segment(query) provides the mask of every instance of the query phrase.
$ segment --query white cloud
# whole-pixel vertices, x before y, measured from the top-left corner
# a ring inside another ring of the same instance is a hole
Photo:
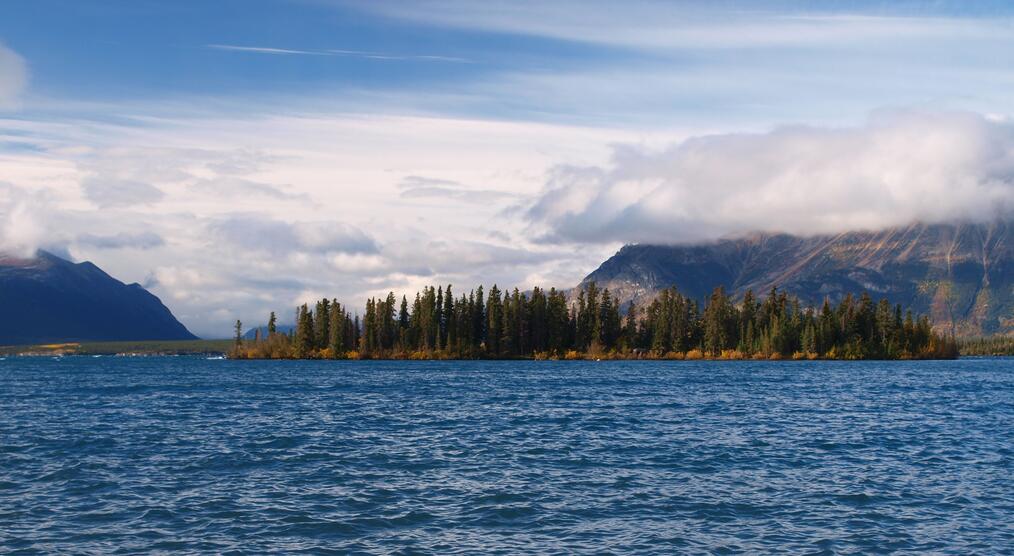
[[[147,283],[192,331],[205,336],[224,336],[236,318],[257,323],[271,310],[284,314],[309,291],[338,297],[357,308],[366,295],[411,293],[423,285],[453,283],[457,292],[495,281],[503,287],[572,286],[623,241],[668,241],[714,236],[778,223],[790,231],[807,231],[847,225],[870,225],[917,214],[897,207],[913,205],[920,214],[979,214],[988,204],[1002,202],[1010,131],[1003,118],[947,113],[878,117],[869,125],[852,128],[782,128],[770,133],[713,135],[662,148],[686,137],[686,132],[653,135],[613,129],[483,120],[311,113],[238,118],[176,117],[122,125],[103,119],[71,125],[14,123],[27,140],[38,130],[46,134],[43,151],[4,153],[0,159],[22,202],[1,205],[6,244],[66,245],[77,260],[91,260],[121,280]],[[156,203],[108,203],[99,211],[80,185],[99,175],[156,188],[163,193]],[[532,242],[541,233],[570,246]],[[520,199],[539,200],[511,212]],[[425,194],[405,199],[401,194],[414,189]],[[467,196],[478,190],[483,203]]]
[[[504,191],[473,188],[455,181],[443,179],[418,176],[405,176],[398,185],[401,190],[399,196],[403,199],[429,199],[440,202],[457,201],[465,203],[475,203],[479,204],[495,202],[514,197],[517,195]]]
[[[311,201],[306,193],[290,193],[278,186],[237,177],[225,175],[209,179],[194,179],[189,185],[192,190],[196,192],[209,193],[231,199],[239,199],[251,196],[261,196],[280,200]]]
[[[802,234],[825,233],[908,224],[914,220],[988,219],[1014,211],[1014,124],[970,113],[902,113],[878,113],[865,126],[848,128],[782,127],[768,133],[715,135],[694,138],[658,152],[632,147],[617,149],[609,167],[559,167],[525,214],[531,223],[548,241],[673,243],[697,241],[753,231],[776,231]]]
[[[121,206],[128,206],[153,203],[162,199],[165,195],[161,190],[145,182],[130,180],[125,180],[103,176],[90,176],[82,181],[81,186],[87,198],[102,208]]]
[[[52,241],[56,239],[49,234],[44,223],[46,218],[44,210],[45,203],[44,194],[30,192],[18,187],[0,182],[0,252],[23,257],[32,256],[38,248],[48,241]]]
[[[378,249],[376,241],[369,235],[351,226],[339,222],[329,221],[309,222],[305,221],[291,223],[274,219],[264,214],[233,214],[212,221],[208,230],[222,240],[248,251],[270,253],[275,255],[284,254],[318,253],[369,254],[376,253]]]
[[[119,232],[115,234],[103,235],[88,233],[83,234],[76,239],[76,243],[81,246],[92,247],[98,249],[150,249],[165,246],[164,238],[153,232],[148,231],[136,233]]]
[[[8,109],[16,107],[20,96],[28,83],[28,72],[26,62],[17,53],[0,43],[0,110]]]
[[[483,120],[324,113],[133,119],[126,126],[104,116],[74,122],[5,120],[0,123],[42,146],[41,150],[0,153],[7,178],[32,200],[32,226],[17,226],[19,236],[35,230],[31,243],[60,241],[77,260],[91,260],[121,281],[146,283],[194,333],[210,337],[226,335],[237,317],[248,323],[263,320],[271,309],[285,315],[308,291],[338,297],[358,309],[365,296],[393,290],[410,295],[423,284],[452,282],[460,290],[491,282],[529,288],[528,276],[546,276],[545,265],[560,265],[570,277],[557,285],[569,287],[600,260],[598,246],[576,250],[530,245],[522,234],[524,222],[500,216],[506,205],[537,193],[543,172],[558,161],[587,165],[608,156],[608,141],[619,138],[637,142],[642,135],[606,129]],[[402,196],[402,192],[421,187],[443,187],[447,197]],[[157,199],[133,195],[150,187],[162,192]],[[0,206],[0,218],[11,212]]]
[[[275,55],[320,55],[325,54],[311,51],[269,47],[246,46],[238,45],[210,44],[206,46],[212,49],[239,52],[244,52]]]
[[[420,54],[392,54],[377,52],[354,50],[333,49],[315,50],[291,49],[286,48],[215,44],[208,44],[207,48],[227,51],[274,55],[296,55],[352,57],[383,61],[408,61],[431,62],[472,63],[468,59],[452,56]]]

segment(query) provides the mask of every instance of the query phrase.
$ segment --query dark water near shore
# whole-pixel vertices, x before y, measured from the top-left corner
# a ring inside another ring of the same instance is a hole
[[[246,553],[709,553],[1014,553],[1014,359],[985,359],[944,362],[242,362],[181,358],[21,358],[0,361],[0,552],[51,553],[229,552]]]

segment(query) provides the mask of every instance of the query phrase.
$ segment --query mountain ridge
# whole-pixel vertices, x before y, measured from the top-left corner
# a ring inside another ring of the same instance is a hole
[[[112,277],[91,262],[74,263],[40,249],[34,257],[28,258],[0,255],[0,315],[0,345],[31,344],[76,341],[188,340],[196,338],[172,314],[160,299],[136,283],[126,284]]]
[[[675,245],[627,244],[583,280],[581,286],[595,281],[600,288],[607,288],[624,303],[646,301],[664,287],[673,286],[702,303],[719,284],[738,298],[748,289],[764,296],[773,286],[797,296],[807,305],[818,306],[827,298],[834,302],[849,293],[869,292],[876,297],[886,297],[930,316],[936,328],[963,336],[1014,333],[1014,239],[1010,220],[996,220],[986,223],[916,224],[874,231],[857,231],[804,237],[780,233],[758,233],[701,244]]]

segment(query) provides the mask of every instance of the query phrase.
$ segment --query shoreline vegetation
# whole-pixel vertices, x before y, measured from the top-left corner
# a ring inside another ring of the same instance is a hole
[[[410,301],[404,295],[399,302],[392,291],[384,298],[368,298],[362,319],[336,300],[324,298],[311,307],[306,303],[296,309],[296,325],[290,333],[277,332],[277,316],[272,312],[264,335],[258,327],[254,340],[244,340],[242,322],[236,321],[234,343],[227,356],[236,359],[383,359],[408,360],[507,359],[562,360],[774,360],[955,359],[960,354],[956,338],[933,332],[928,317],[916,315],[885,299],[875,303],[866,292],[857,297],[850,294],[835,306],[826,300],[820,309],[801,306],[799,300],[773,288],[762,301],[749,290],[738,304],[719,286],[703,306],[670,287],[644,306],[630,304],[622,317],[615,297],[591,283],[570,300],[563,291],[535,288],[529,293],[501,291],[495,284],[485,294],[482,286],[454,298],[452,286],[426,287]]]
[[[958,338],[958,347],[961,356],[1014,356],[1014,337],[1008,336],[994,336],[988,337]]]
[[[83,356],[129,356],[224,355],[234,346],[234,341],[227,339],[205,340],[148,340],[132,341],[68,342],[28,345],[0,346],[0,357],[13,356],[68,356],[72,355]]]

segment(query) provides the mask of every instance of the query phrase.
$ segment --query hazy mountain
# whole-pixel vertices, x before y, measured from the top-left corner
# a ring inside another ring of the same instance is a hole
[[[876,297],[886,297],[930,316],[937,327],[949,330],[952,325],[958,334],[1014,333],[1014,241],[1011,222],[999,221],[988,224],[919,224],[873,232],[851,232],[834,235],[799,237],[782,234],[758,234],[706,244],[665,246],[653,245],[627,245],[585,278],[582,285],[592,281],[616,294],[623,301],[650,299],[657,291],[671,285],[702,302],[717,284],[740,296],[749,288],[762,295],[775,285],[799,297],[806,303],[817,307],[826,297],[836,301],[847,293],[869,292]]]
[[[242,338],[246,340],[254,340],[259,329],[262,338],[266,338],[268,335],[268,324],[258,326],[249,329],[243,334]],[[287,324],[278,324],[276,327],[276,333],[288,334],[295,329],[295,325]]]
[[[0,255],[0,345],[80,341],[145,340],[171,340],[196,338],[171,313],[160,300],[136,283],[127,285],[113,278],[90,262],[76,264],[41,250],[35,258],[23,259]]]

